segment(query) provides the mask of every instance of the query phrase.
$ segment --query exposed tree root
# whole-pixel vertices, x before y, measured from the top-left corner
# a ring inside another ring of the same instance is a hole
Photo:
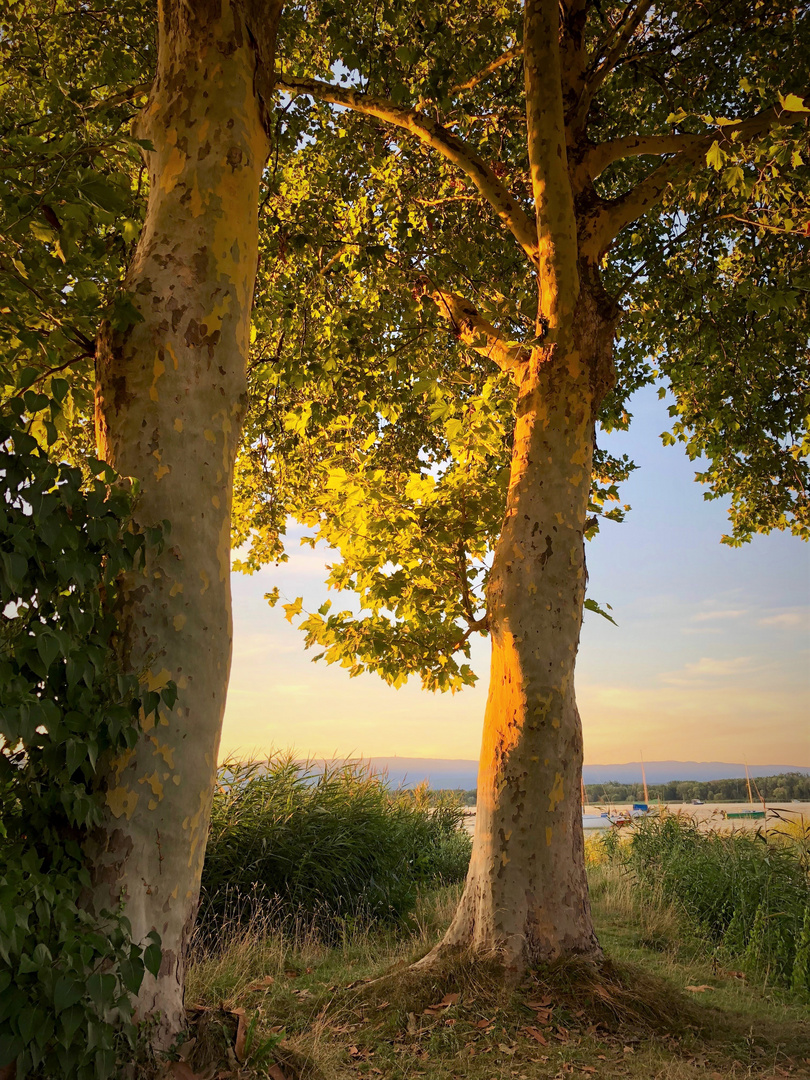
[[[658,1035],[673,1035],[701,1027],[700,1014],[691,1000],[668,983],[630,965],[618,964],[606,958],[569,957],[550,964],[519,971],[504,965],[497,956],[479,956],[468,951],[446,949],[432,957],[431,964],[397,968],[376,979],[351,987],[352,1006],[380,1007],[383,1002],[415,1015],[466,1002],[488,1003],[507,1014],[514,1014],[515,1022],[527,1022],[532,1013],[548,1011],[564,1015],[568,1023],[584,1027],[599,1025],[611,1031],[626,1029]]]

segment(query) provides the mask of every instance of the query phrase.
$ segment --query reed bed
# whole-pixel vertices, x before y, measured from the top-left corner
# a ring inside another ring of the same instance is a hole
[[[674,815],[639,820],[624,842],[612,834],[591,844],[591,865],[611,863],[622,867],[635,887],[651,901],[671,905],[682,912],[717,952],[769,983],[785,987],[805,996],[810,990],[810,829],[805,825],[785,822],[785,828],[753,833],[702,832],[691,819]]]
[[[430,806],[425,792],[391,791],[384,778],[359,761],[328,765],[296,762],[289,754],[278,754],[263,762],[226,763],[219,771],[203,874],[199,924],[202,935],[214,933],[225,923],[247,924],[269,916],[276,927],[285,924],[296,937],[303,926],[334,939],[355,926],[382,921],[401,922],[414,910],[420,888],[456,882],[465,877],[471,841],[462,828],[462,810],[450,799]]]

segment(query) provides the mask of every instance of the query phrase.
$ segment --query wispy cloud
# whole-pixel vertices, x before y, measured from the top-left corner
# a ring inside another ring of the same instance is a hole
[[[722,620],[731,620],[740,618],[748,613],[747,609],[726,609],[724,610],[707,611],[698,613],[692,616],[692,621],[698,623]]]
[[[796,611],[790,611],[779,614],[765,617],[758,620],[759,625],[763,626],[784,627],[788,628],[798,626],[807,621],[807,614]]]
[[[737,658],[723,659],[704,657],[693,663],[688,663],[679,671],[660,674],[659,678],[661,682],[674,686],[687,686],[706,679],[720,678],[741,675],[758,669],[753,657],[747,656],[742,656]]]

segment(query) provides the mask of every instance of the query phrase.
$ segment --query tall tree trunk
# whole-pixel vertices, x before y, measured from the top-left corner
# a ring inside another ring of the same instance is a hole
[[[510,479],[505,518],[488,584],[488,614],[492,644],[491,674],[479,771],[475,842],[465,889],[454,919],[438,950],[459,945],[499,954],[507,965],[517,968],[569,954],[597,955],[599,950],[592,924],[587,888],[579,792],[582,763],[582,731],[574,693],[574,673],[586,585],[584,541],[590,490],[596,411],[612,375],[613,318],[592,269],[579,263],[576,213],[568,168],[560,47],[560,11],[557,0],[526,0],[524,7],[524,67],[528,153],[537,224],[538,333],[545,343],[534,350],[520,380]]]
[[[139,1017],[159,1016],[157,1045],[166,1045],[183,1025],[184,953],[196,912],[231,654],[230,520],[233,465],[246,398],[246,368],[252,298],[257,264],[259,182],[268,150],[263,112],[281,3],[260,4],[258,31],[250,4],[211,0],[192,5],[167,0],[159,6],[159,71],[136,133],[155,147],[148,154],[150,189],[146,222],[124,287],[141,318],[125,328],[102,327],[98,347],[96,416],[99,453],[122,474],[139,478],[141,489],[135,516],[143,527],[168,519],[172,527],[165,549],[126,581],[120,609],[121,651],[124,664],[154,690],[176,682],[178,703],[144,722],[137,747],[111,763],[106,778],[106,822],[88,846],[94,884],[91,904],[97,911],[123,900],[136,942],[155,929],[162,938],[163,958],[158,978],[146,977],[138,1001]]]
[[[599,955],[587,893],[580,800],[582,730],[573,690],[586,581],[584,542],[590,487],[596,409],[610,379],[611,317],[586,293],[580,296],[572,329],[559,326],[556,343],[536,350],[520,389],[506,513],[489,580],[488,603],[492,642],[491,674],[479,771],[475,840],[465,889],[454,919],[438,951],[455,945],[500,955],[508,967],[520,968],[568,954]]]

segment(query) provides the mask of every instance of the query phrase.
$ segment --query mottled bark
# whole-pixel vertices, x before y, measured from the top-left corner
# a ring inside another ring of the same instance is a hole
[[[569,954],[598,955],[587,892],[579,795],[582,764],[582,731],[574,693],[574,675],[586,582],[584,534],[588,510],[596,410],[611,378],[612,311],[585,291],[578,303],[570,333],[560,326],[561,341],[537,350],[521,384],[506,513],[489,580],[488,613],[492,639],[491,674],[479,771],[475,842],[466,887],[455,918],[438,950],[458,946],[500,955],[507,965],[516,969]]]
[[[139,478],[141,489],[135,519],[145,527],[167,519],[172,527],[166,548],[126,581],[120,608],[121,661],[153,690],[175,681],[178,691],[177,705],[144,722],[137,747],[111,763],[105,780],[107,821],[90,842],[96,910],[124,899],[136,942],[155,929],[162,938],[163,962],[158,979],[147,976],[138,1000],[139,1017],[158,1015],[158,1044],[166,1044],[183,1025],[184,952],[196,911],[231,653],[230,519],[233,466],[245,400],[250,314],[257,262],[259,182],[268,151],[260,73],[270,64],[280,3],[263,5],[261,33],[251,33],[251,6],[216,2],[192,5],[161,4],[159,62],[156,79],[136,132],[155,147],[148,155],[150,192],[145,225],[124,287],[142,318],[125,329],[102,328],[98,347],[96,409],[99,453],[122,474]]]

